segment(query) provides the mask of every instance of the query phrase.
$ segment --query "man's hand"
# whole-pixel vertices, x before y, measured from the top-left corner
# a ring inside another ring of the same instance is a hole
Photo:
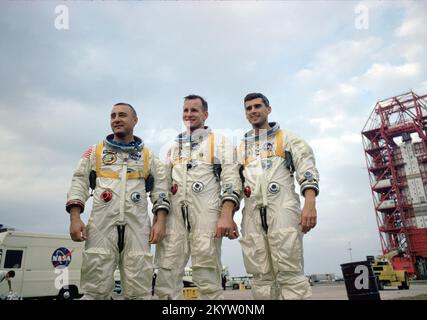
[[[233,221],[233,229],[231,233],[232,234],[229,234],[228,238],[231,240],[237,239],[239,237],[239,233],[237,224]]]
[[[164,209],[159,209],[153,219],[153,224],[151,230],[151,232],[149,242],[151,244],[156,244],[163,240],[166,234],[166,225],[167,213]]]
[[[70,217],[70,235],[72,240],[78,242],[84,241],[87,240],[88,235],[87,234],[87,228],[85,224],[83,222],[80,217],[80,208],[78,207],[73,207],[71,208]]]
[[[305,202],[304,206],[302,210],[300,225],[302,226],[302,232],[305,233],[309,232],[312,229],[316,226],[317,222],[317,212],[315,206],[315,191],[311,189],[307,189],[304,194],[305,198]]]
[[[233,227],[234,229],[233,222],[234,224],[233,218],[233,214],[235,205],[233,201],[226,200],[223,204],[219,218],[217,222],[215,233],[215,237],[218,238],[225,236],[228,237],[233,234]]]

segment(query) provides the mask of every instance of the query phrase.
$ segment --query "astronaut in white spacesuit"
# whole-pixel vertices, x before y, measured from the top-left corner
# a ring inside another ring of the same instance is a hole
[[[223,136],[214,132],[204,124],[208,116],[208,104],[201,96],[191,95],[184,98],[183,115],[183,120],[188,130],[177,137],[168,153],[168,162],[170,169],[170,188],[171,211],[167,218],[166,237],[156,248],[155,264],[158,269],[158,273],[155,292],[160,299],[179,299],[182,294],[184,269],[191,255],[192,267],[192,279],[199,290],[199,299],[223,299],[221,280],[222,265],[221,260],[221,247],[222,237],[226,236],[232,239],[238,237],[233,219],[234,212],[238,209],[241,195],[241,183],[233,145]]]
[[[311,295],[311,289],[303,270],[303,234],[314,228],[317,222],[317,214],[315,206],[315,198],[319,192],[319,175],[315,165],[315,160],[311,147],[303,140],[288,131],[282,130],[278,123],[268,123],[268,116],[272,109],[267,98],[261,93],[251,93],[244,98],[246,116],[253,129],[246,134],[238,150],[238,158],[243,170],[244,207],[242,213],[241,243],[246,271],[253,275],[252,292],[255,299],[305,299]],[[299,195],[295,192],[294,175],[300,187],[301,195],[305,197],[304,207],[301,212]]]
[[[124,295],[126,299],[150,299],[153,268],[153,257],[150,251],[150,245],[160,242],[165,234],[165,222],[169,209],[167,177],[164,164],[153,155],[139,138],[133,135],[133,130],[138,121],[134,108],[128,103],[119,103],[113,106],[111,113],[111,126],[113,133],[102,142],[92,146],[84,153],[73,175],[71,187],[67,195],[66,209],[70,214],[70,236],[75,241],[86,241],[81,272],[81,285],[84,295],[83,299],[110,299],[114,285],[113,272],[119,267]],[[93,198],[93,208],[86,227],[80,217],[85,208],[85,202],[89,199],[91,187]],[[152,228],[147,208],[147,196],[148,192],[153,206],[154,219]]]

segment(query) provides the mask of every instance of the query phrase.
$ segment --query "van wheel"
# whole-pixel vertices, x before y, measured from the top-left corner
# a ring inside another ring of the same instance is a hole
[[[59,293],[58,296],[58,300],[72,300],[74,299],[76,295],[74,290],[72,288],[66,289],[67,288],[62,288]]]
[[[384,283],[378,279],[378,276],[377,278],[378,290],[384,290]]]
[[[237,283],[233,284],[232,288],[234,289],[232,290],[238,290],[239,288],[239,284],[235,284]]]
[[[405,272],[405,281],[401,283],[403,284],[400,286],[398,286],[398,289],[401,290],[408,290],[409,288],[409,280],[407,275]]]

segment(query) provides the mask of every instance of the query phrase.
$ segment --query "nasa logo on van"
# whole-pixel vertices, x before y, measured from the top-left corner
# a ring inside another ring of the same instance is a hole
[[[51,261],[54,267],[60,269],[67,268],[71,262],[72,256],[72,252],[67,249],[67,248],[62,247],[55,250],[52,255]]]

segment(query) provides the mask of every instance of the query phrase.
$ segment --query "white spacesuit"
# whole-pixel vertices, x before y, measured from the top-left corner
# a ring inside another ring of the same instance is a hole
[[[243,167],[245,203],[242,213],[241,243],[246,271],[254,276],[252,283],[252,292],[255,299],[303,299],[311,296],[311,289],[303,271],[303,235],[300,224],[301,212],[299,195],[295,192],[294,179],[294,173],[302,194],[309,188],[314,189],[317,195],[319,191],[318,185],[319,177],[315,164],[314,156],[311,147],[301,139],[287,131],[282,131],[277,123],[270,123],[271,129],[263,135],[257,137],[253,136],[252,131],[246,134],[238,150],[238,158]]]
[[[124,296],[128,299],[150,299],[153,268],[153,259],[150,249],[149,241],[151,224],[147,209],[147,198],[146,181],[150,181],[149,177],[153,177],[154,181],[150,195],[150,199],[153,204],[153,213],[160,209],[169,210],[168,189],[167,178],[164,164],[153,155],[143,144],[140,138],[135,137],[135,143],[131,145],[126,145],[114,142],[112,134],[106,138],[104,142],[90,147],[83,155],[73,176],[71,188],[68,193],[66,208],[69,213],[72,206],[79,206],[82,213],[89,196],[90,178],[96,171],[96,186],[93,193],[93,209],[87,225],[88,235],[83,254],[83,262],[81,274],[81,286],[86,298],[91,299],[108,299],[114,287],[113,272],[119,266]]]
[[[184,269],[191,254],[192,268],[192,279],[199,289],[199,299],[223,299],[221,284],[221,238],[215,238],[215,229],[221,210],[222,203],[227,200],[233,201],[238,209],[240,200],[241,186],[238,169],[238,164],[234,161],[235,149],[227,139],[205,127],[194,131],[191,135],[180,134],[168,154],[171,173],[171,211],[167,218],[165,239],[156,248],[155,264],[158,269],[158,274],[155,291],[160,299],[178,299],[182,293]]]

